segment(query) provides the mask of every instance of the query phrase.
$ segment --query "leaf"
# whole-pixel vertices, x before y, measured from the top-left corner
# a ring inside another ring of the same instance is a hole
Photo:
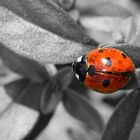
[[[0,3],[0,5],[5,7],[12,11],[16,12],[17,15],[22,15],[26,16],[26,12],[24,10],[21,6],[18,0],[3,0],[5,1],[1,0]]]
[[[68,40],[62,38],[46,30],[46,31],[30,23],[25,21],[9,11],[8,11],[4,8],[0,7],[0,20],[1,18],[0,24],[1,28],[0,29],[1,34],[0,35],[0,42],[2,43],[11,50],[20,55],[34,60],[44,65],[51,63],[58,64],[63,64],[72,62],[84,52],[85,53],[89,51],[89,48],[88,48],[84,45]],[[92,46],[93,49],[96,46]]]
[[[24,105],[19,102],[22,98],[21,99],[21,95],[26,88],[28,84],[29,80],[23,79],[8,84],[3,88],[4,87],[0,87],[0,93],[1,91],[0,98],[0,139],[5,140],[7,139],[12,140],[16,140],[23,139],[29,132],[33,127],[37,120],[39,116],[39,115],[38,111],[24,104]],[[36,98],[37,96],[36,97],[37,92],[35,88],[31,90],[34,90],[34,96],[27,96],[29,97],[26,99],[30,100],[30,105],[31,104],[32,104],[33,97]],[[30,94],[28,91],[27,95]],[[28,98],[30,97],[30,99]]]
[[[140,111],[137,116],[137,118],[132,130],[131,131],[129,138],[129,140],[138,140],[140,136],[140,132],[139,134],[140,130]]]
[[[118,17],[127,17],[132,16],[132,15],[131,11],[123,6],[119,3],[119,4],[115,1],[116,2],[112,1],[107,1],[97,0],[91,1],[93,0],[84,1],[78,0],[77,2],[77,6],[80,11],[81,14],[84,15],[102,16]]]
[[[4,85],[4,87],[9,96],[13,98],[11,99],[15,99],[18,95],[19,96],[22,91],[27,87],[30,81],[27,79],[18,79],[20,80],[16,80],[7,84]]]
[[[72,81],[74,77],[74,75],[72,71],[72,68],[71,67],[67,67],[65,68],[64,68],[60,70],[59,71],[53,78],[53,79],[57,81],[61,89],[61,90],[65,90],[70,84]]]
[[[69,129],[68,128],[67,133],[71,140],[87,140],[86,136],[78,131],[76,130]]]
[[[36,0],[32,1],[28,0],[24,1],[23,0],[13,1],[17,4],[14,6],[14,3],[12,7],[7,4],[8,3],[9,3],[8,0],[6,0],[7,2],[0,2],[0,5],[4,6],[15,13],[29,21],[30,21],[39,26],[42,28],[43,28],[56,34],[68,39],[73,40],[78,42],[89,43],[92,41],[84,32],[80,26],[74,22],[74,20],[61,8],[53,2],[52,2],[49,0]],[[21,5],[19,6],[22,8],[20,9],[14,7],[17,5]],[[22,13],[21,14],[21,9],[23,10],[24,12]],[[96,41],[95,44],[97,44]],[[12,4],[12,1],[11,2]]]
[[[52,78],[46,85],[42,93],[41,100],[41,109],[44,114],[47,114],[53,111],[54,111],[58,104],[61,100],[62,98],[62,94],[63,90],[64,90],[68,87],[71,82],[73,78],[73,74],[70,68],[69,67],[67,68],[68,67],[64,68],[58,71],[58,73],[52,77]]]
[[[13,71],[20,74],[25,77],[37,82],[41,82],[47,79],[50,76],[48,76],[46,71],[45,68],[36,62],[32,60],[28,59],[17,54],[16,54],[8,49],[2,44],[0,42],[0,57],[7,66]]]
[[[0,129],[2,133],[0,133],[0,139],[4,139],[17,140],[22,139],[26,136],[28,136],[24,139],[28,139],[38,134],[48,123],[53,113],[46,115],[41,115],[39,114],[40,110],[40,98],[42,90],[43,90],[44,84],[34,83],[33,83],[26,79],[22,79],[10,83],[5,85],[5,90],[4,94],[1,94],[0,99],[2,99],[0,106],[0,124]],[[11,99],[9,104],[8,100],[8,99]],[[1,109],[3,109],[2,107],[4,107],[4,108],[3,112]],[[4,99],[3,96],[7,96]],[[32,135],[35,131],[35,135],[34,134]],[[32,133],[28,133],[31,131]],[[42,124],[43,122],[43,125],[39,125]],[[8,104],[6,104],[4,103],[8,103]]]
[[[102,137],[102,140],[128,140],[130,133],[135,123],[138,113],[140,106],[140,89],[138,88],[133,91],[119,103],[109,121]]]
[[[135,74],[135,78],[136,76],[135,80],[138,84],[137,87],[139,87],[140,83],[140,69],[136,69]]]
[[[69,14],[76,22],[79,22],[80,16],[80,12],[76,9],[72,10],[69,12]]]
[[[69,113],[76,118],[82,121],[94,130],[98,132],[102,132],[103,128],[104,127],[103,122],[99,114],[90,104],[85,98],[81,96],[77,93],[74,91],[70,89],[68,89],[64,91],[64,95],[63,102],[64,106]]]
[[[133,17],[133,19],[131,25],[131,29],[129,35],[127,39],[128,42],[134,45],[139,46],[139,42],[140,30],[140,18],[138,14],[134,14]]]
[[[135,69],[135,73],[132,75],[131,79],[126,86],[121,89],[124,90],[122,89],[126,90],[130,89],[134,89],[138,87],[139,87],[139,83],[138,79],[140,75],[139,71],[137,70],[139,69]]]
[[[56,0],[58,1],[58,5],[64,9],[64,10],[69,11],[73,9],[75,5],[76,1],[77,0]]]
[[[62,8],[66,11],[70,12],[71,9],[72,11],[75,6],[76,0],[47,0],[48,2],[56,4]]]
[[[12,105],[11,103],[9,110],[8,108],[2,116],[1,114],[0,121],[0,139],[5,140],[9,139],[10,140],[16,140],[23,139],[28,133],[32,128],[36,122],[38,118],[39,114],[37,112],[26,107],[15,103],[13,103]]]
[[[62,91],[60,89],[59,84],[55,83],[55,81],[51,81],[53,82],[49,82],[45,87],[42,93],[41,99],[40,103],[41,101],[41,112],[42,110],[43,114],[47,114],[53,112],[56,108],[58,104],[61,100],[62,96]]]
[[[131,26],[128,37],[127,36],[126,41],[132,44],[135,44],[136,38],[137,40],[139,33],[140,35],[140,30],[139,32],[140,28],[139,23],[140,19],[138,15],[134,14],[132,18],[131,25]]]
[[[48,64],[44,66],[46,67],[45,68],[48,73],[49,73],[50,77],[54,76],[57,72],[57,69],[55,65],[53,64]]]
[[[14,81],[10,83],[9,83],[4,86],[8,95],[9,96],[11,97],[13,101],[28,107],[38,111],[40,111],[40,102],[41,94],[45,85],[45,83],[35,83],[28,81],[30,80],[24,79],[19,79],[21,80]]]
[[[21,79],[21,76],[15,73],[14,73],[8,69],[6,65],[3,65],[5,64],[1,61],[3,60],[0,60],[0,84],[1,86],[14,80]]]
[[[97,41],[102,43],[105,42],[114,42],[115,38],[113,38],[114,31],[115,33],[116,31],[123,35],[125,39],[129,36],[130,28],[131,30],[131,25],[133,18],[134,17],[123,18],[125,19],[118,17],[101,17],[87,16],[83,16],[80,21],[81,21],[82,26],[86,29],[89,35]]]

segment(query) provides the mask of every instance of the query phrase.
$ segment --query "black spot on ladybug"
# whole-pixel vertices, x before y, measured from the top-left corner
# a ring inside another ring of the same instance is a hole
[[[105,51],[102,49],[101,49],[97,52],[102,53]]]
[[[103,63],[107,66],[111,66],[112,64],[112,62],[110,58],[108,57],[107,57],[103,59]]]
[[[109,74],[113,74],[113,72],[106,72]]]
[[[93,65],[90,65],[87,71],[88,71],[88,75],[93,76],[94,74],[95,69]]]
[[[126,56],[123,52],[122,54],[123,58],[126,58]]]
[[[109,79],[105,79],[102,84],[104,87],[108,87],[110,84],[110,80]]]

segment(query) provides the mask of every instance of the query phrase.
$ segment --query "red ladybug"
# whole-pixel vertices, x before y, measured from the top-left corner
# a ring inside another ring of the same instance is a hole
[[[103,93],[111,93],[116,91],[120,89],[126,85],[131,78],[133,73],[135,69],[133,62],[129,56],[128,56],[123,52],[117,49],[113,48],[99,48],[91,51],[86,55],[79,57],[76,62],[73,63],[73,70],[78,80],[83,81],[86,86],[87,87],[96,91]]]

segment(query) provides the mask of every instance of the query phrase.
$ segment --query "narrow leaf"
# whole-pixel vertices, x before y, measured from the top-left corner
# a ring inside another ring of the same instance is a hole
[[[4,6],[10,10],[11,10],[20,16],[24,18],[29,21],[33,22],[35,24],[39,25],[40,27],[59,35],[65,38],[76,41],[86,43],[88,43],[92,41],[84,32],[80,26],[61,8],[53,2],[52,2],[49,0],[36,0],[32,1],[28,0],[24,1],[23,0],[13,1],[18,5],[15,5],[15,6],[20,5],[21,9],[14,7],[14,3],[12,7],[7,4],[10,1],[6,0],[8,2],[0,2],[0,5]],[[23,12],[21,14],[21,10],[22,8]],[[97,43],[93,41],[96,45]],[[12,1],[11,2],[12,4]]]
[[[139,113],[138,113],[136,121],[132,130],[131,131],[129,138],[129,140],[139,140],[140,136],[140,110]]]
[[[18,15],[24,15],[25,17],[26,13],[22,7],[21,6],[18,0],[3,0],[5,1],[1,0],[0,3],[0,5],[5,7],[14,12]]]
[[[138,37],[140,33],[140,23],[139,25],[140,21],[139,15],[135,14],[134,14],[132,18],[130,32],[129,30],[129,35],[126,41],[130,43],[135,45],[135,43],[138,39],[139,41],[139,37]]]
[[[25,79],[21,79],[7,84],[4,86],[6,91],[8,95],[13,101],[14,102],[19,103],[17,104],[21,104],[27,107],[35,110],[40,111],[40,100],[42,91],[44,87],[44,83],[35,83],[28,81],[30,80]]]
[[[3,60],[0,60],[0,85],[4,85],[12,81],[19,79],[21,79],[21,75],[20,75],[9,70],[6,65],[1,61]]]
[[[36,62],[34,61],[21,56],[13,52],[8,49],[2,44],[0,42],[0,57],[7,66],[13,71],[20,74],[25,77],[30,79],[34,81],[40,82],[46,80],[48,76],[46,71],[44,67]]]
[[[57,106],[60,101],[61,101],[62,95],[62,91],[60,89],[59,84],[54,81],[50,81],[52,82],[47,83],[44,89],[43,90],[40,103],[41,107],[41,112],[42,110],[43,114],[47,114],[53,112]]]
[[[9,108],[4,111],[6,112],[2,112],[4,113],[0,115],[0,139],[3,140],[8,140],[6,139],[13,140],[20,140],[24,138],[30,131],[33,127],[37,120],[39,116],[39,113],[34,110],[28,108],[24,106],[20,105],[16,103],[12,103]],[[4,105],[4,102],[3,103]]]
[[[1,91],[0,98],[0,139],[5,140],[9,139],[10,140],[19,140],[24,138],[29,132],[33,127],[37,120],[39,115],[39,113],[33,109],[26,106],[18,103],[19,102],[15,102],[15,99],[21,95],[22,89],[24,89],[28,83],[28,80],[24,80],[22,79],[21,81],[19,80],[12,83],[11,84],[11,89],[10,87],[10,83],[6,86],[3,88],[4,87],[0,87],[0,93]],[[34,92],[34,96],[36,95]],[[30,103],[31,105],[31,102]]]
[[[4,85],[4,87],[9,96],[13,98],[11,99],[15,99],[17,96],[21,95],[20,94],[24,89],[25,88],[27,87],[30,81],[26,79],[19,79],[21,80],[17,80]]]
[[[2,43],[8,48],[18,54],[34,60],[44,65],[52,63],[57,64],[62,64],[69,63],[73,61],[83,53],[89,52],[89,48],[86,47],[86,45],[80,44],[69,40],[63,39],[63,38],[52,33],[46,30],[44,30],[20,18],[11,12],[6,10],[5,8],[0,7],[0,27],[1,25],[0,32],[1,32],[0,37],[0,42]],[[91,46],[92,48],[96,46]]]
[[[14,129],[11,129],[12,126],[13,128],[13,124],[10,119],[6,117],[7,121],[9,121],[11,127],[8,127],[8,131],[6,130],[6,134],[2,134],[2,138],[7,136],[4,135],[7,135],[7,132],[9,132],[10,136],[7,137],[12,140],[19,138],[19,134],[22,139],[27,133],[24,129],[27,127],[28,132],[29,134],[26,138],[31,138],[39,133],[48,123],[52,115],[53,114],[48,114],[48,116],[41,115],[39,118],[38,117],[38,112],[40,112],[40,98],[42,91],[44,87],[44,84],[35,83],[31,83],[30,81],[25,79],[21,79],[13,82],[6,85],[5,86],[6,91],[10,98],[12,98],[13,101],[7,109],[11,111],[9,115],[10,116],[11,116],[13,104],[14,104],[17,109],[18,112],[19,106],[21,106],[20,108],[21,108],[20,112],[22,116],[22,119],[18,114],[18,118],[19,116],[25,124],[24,125],[21,123],[22,124],[21,125],[17,122],[11,117],[12,119],[17,125],[14,126]],[[31,114],[31,118],[34,120],[30,120],[30,117],[25,112],[21,112],[23,111],[22,106],[25,108],[27,108],[27,112],[28,114],[28,109]],[[24,126],[19,130],[23,130],[21,131],[26,132],[25,134],[23,132],[23,134],[19,131],[17,129],[22,125]],[[17,130],[17,131],[18,134],[13,136],[11,136],[12,131],[13,132]],[[6,110],[1,113],[3,116],[3,114],[9,112]],[[27,118],[26,117],[26,114],[29,119],[30,123],[29,123]],[[16,108],[15,111],[15,116],[16,114],[17,116]],[[34,113],[33,114],[34,110],[38,111]],[[37,118],[39,119],[36,123],[36,120]],[[32,115],[34,115],[34,118],[32,118]],[[40,123],[43,123],[43,125],[40,125]],[[15,117],[18,121],[20,120],[16,118],[16,116]],[[35,135],[33,134],[32,133],[34,133],[35,130]],[[27,119],[25,121],[24,118],[25,118]],[[31,129],[31,133],[30,133],[29,132]],[[0,121],[1,123],[1,118]],[[34,119],[35,117],[35,121]],[[27,125],[26,123],[27,121]],[[33,125],[35,124],[35,126]],[[30,130],[28,129],[30,128]],[[1,139],[1,135],[0,137]],[[34,129],[33,127],[34,126]]]
[[[99,42],[103,43],[104,42],[114,42],[113,34],[117,31],[124,35],[125,40],[129,35],[129,32],[131,28],[131,25],[133,18],[131,17],[124,18],[124,19],[120,17],[102,17],[86,16],[82,16],[80,20],[83,27],[86,28],[87,31],[90,36]]]
[[[60,5],[64,10],[69,11],[70,10],[75,6],[76,0],[56,0],[58,1],[58,5]]]
[[[62,91],[63,90],[64,90],[69,86],[73,79],[74,75],[72,72],[72,68],[71,67],[68,67],[64,68],[60,70],[59,71],[54,77],[53,79],[57,81]]]
[[[41,98],[41,109],[44,114],[47,114],[55,110],[56,107],[61,100],[62,98],[62,94],[63,90],[64,90],[68,87],[71,82],[73,78],[73,74],[70,68],[69,67],[65,67],[67,68],[64,68],[58,71],[58,73],[48,82],[43,90]]]
[[[69,113],[76,118],[82,121],[94,130],[98,132],[102,132],[103,128],[103,122],[98,112],[90,105],[89,101],[87,101],[84,97],[79,95],[80,94],[70,89],[68,89],[64,91],[64,95],[63,102],[64,106]]]
[[[95,0],[94,1],[90,0],[85,1],[77,0],[77,7],[80,11],[81,14],[84,15],[102,16],[115,17],[128,17],[132,15],[131,11],[128,11],[130,10],[126,8],[119,3],[112,1]]]
[[[121,101],[116,108],[115,111],[111,117],[109,121],[102,137],[102,140],[128,140],[130,133],[134,125],[136,118],[137,117],[140,106],[140,88],[137,88]]]

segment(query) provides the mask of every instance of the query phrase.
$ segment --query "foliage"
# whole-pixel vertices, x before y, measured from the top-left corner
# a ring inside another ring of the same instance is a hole
[[[135,6],[134,2],[130,1],[125,5],[124,1],[120,2],[96,0],[64,0],[25,0],[0,0],[0,26],[0,58],[2,61],[0,68],[5,70],[4,76],[10,78],[4,83],[1,74],[0,99],[0,139],[5,140],[34,139],[47,125],[57,109],[57,106],[62,102],[67,112],[79,120],[90,130],[94,131],[94,135],[100,135],[97,139],[108,140],[116,140],[120,139],[125,140],[129,139],[130,140],[138,139],[139,135],[139,103],[140,97],[139,80],[139,75],[140,59],[139,55],[140,51],[139,44],[140,28],[139,24],[140,20],[139,13],[139,8],[133,9],[131,5]],[[105,125],[104,119],[96,106],[93,106],[92,101],[88,97],[88,90],[83,90],[85,95],[81,91],[80,83],[74,79],[71,67],[71,63],[81,55],[97,47],[101,43],[108,43],[112,44],[111,47],[119,48],[128,54],[132,58],[136,68],[136,73],[134,76],[132,81],[124,89],[128,93],[127,89],[132,89],[131,93],[124,97],[117,106],[107,125]],[[122,41],[123,39],[126,43],[115,44],[115,41]],[[73,84],[78,85],[78,88],[74,88]],[[37,127],[42,123],[43,123],[42,127]]]

